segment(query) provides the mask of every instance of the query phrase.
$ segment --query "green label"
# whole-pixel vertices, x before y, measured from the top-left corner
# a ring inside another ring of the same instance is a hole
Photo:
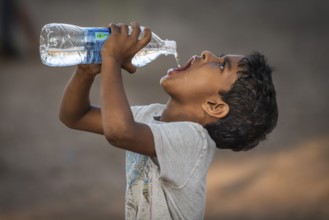
[[[108,38],[109,34],[110,33],[99,32],[95,32],[96,41],[97,40],[104,40]]]

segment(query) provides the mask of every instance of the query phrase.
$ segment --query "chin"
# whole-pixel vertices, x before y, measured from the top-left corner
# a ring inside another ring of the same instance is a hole
[[[166,89],[168,85],[168,81],[167,81],[165,76],[161,78],[159,84],[160,82],[160,86],[166,91]]]
[[[165,82],[166,80],[164,75],[160,80],[159,82],[160,86],[164,88],[164,84],[167,82]]]

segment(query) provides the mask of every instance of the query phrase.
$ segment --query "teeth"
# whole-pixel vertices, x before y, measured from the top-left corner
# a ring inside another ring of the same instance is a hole
[[[170,72],[175,71],[173,70],[177,70],[175,68],[171,68],[167,70],[167,74]]]
[[[191,62],[191,66],[195,61],[195,56],[193,56],[193,58]]]

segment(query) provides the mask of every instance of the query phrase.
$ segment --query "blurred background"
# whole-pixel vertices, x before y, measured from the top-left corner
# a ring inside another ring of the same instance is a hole
[[[329,219],[329,121],[328,112],[329,106],[328,91],[329,26],[328,1],[289,0],[267,0],[205,0],[201,1],[189,0],[142,0],[138,1],[128,0],[115,1],[107,0],[58,0],[54,1],[38,0],[1,0],[0,73],[0,220],[51,220],[124,219],[125,169],[125,155],[123,151],[109,146],[102,136],[71,130],[62,125],[58,118],[59,105],[63,90],[75,67],[50,68],[41,64],[38,52],[39,34],[42,26],[48,23],[68,23],[83,26],[103,26],[111,22],[124,22],[139,21],[143,26],[148,26],[163,39],[176,40],[181,63],[185,63],[191,56],[209,50],[215,53],[229,53],[246,54],[256,50],[264,53],[276,70],[273,74],[280,113],[278,126],[270,136],[255,149],[249,152],[234,153],[230,151],[218,150],[208,176],[206,219]],[[169,68],[177,65],[173,56],[163,56],[140,70],[134,75],[124,74],[126,91],[131,104],[165,103],[168,99],[159,86],[159,80]],[[93,103],[99,104],[99,80],[95,81],[91,96]]]

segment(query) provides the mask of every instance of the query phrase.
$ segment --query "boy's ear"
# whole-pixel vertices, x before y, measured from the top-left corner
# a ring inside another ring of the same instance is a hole
[[[224,118],[229,112],[229,105],[220,99],[215,99],[217,100],[207,100],[202,104],[202,108],[208,115],[219,119],[220,118]]]

